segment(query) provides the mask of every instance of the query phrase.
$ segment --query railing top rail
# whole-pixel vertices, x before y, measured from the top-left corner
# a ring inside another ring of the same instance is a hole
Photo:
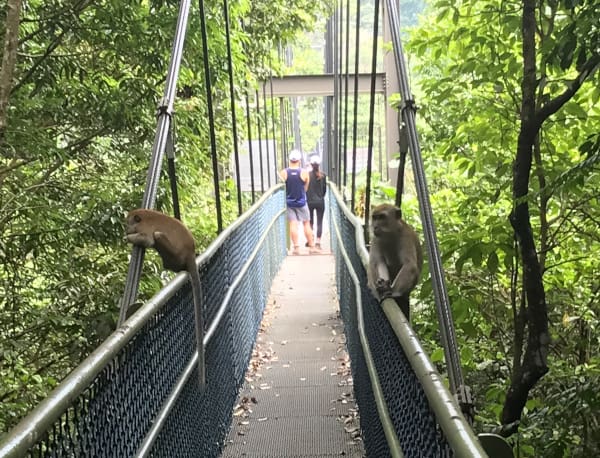
[[[424,391],[436,418],[444,433],[446,439],[457,456],[463,457],[482,458],[487,456],[475,434],[458,407],[454,398],[443,383],[442,378],[431,362],[410,325],[393,299],[389,299],[382,302],[382,307],[419,381],[423,387]],[[362,222],[347,208],[339,191],[333,183],[329,183],[330,190],[335,197],[341,210],[355,228],[356,250],[366,270],[367,269],[369,256],[364,240]]]
[[[92,353],[59,384],[49,395],[11,430],[0,445],[0,458],[22,457],[40,438],[69,407],[72,403],[92,382],[100,373],[135,336],[144,326],[188,280],[187,274],[183,272],[177,275],[163,288],[114,332]],[[221,232],[205,251],[196,258],[197,267],[201,266],[213,256],[228,237],[268,199],[276,193],[284,185],[278,184],[264,193],[262,197],[231,225]]]

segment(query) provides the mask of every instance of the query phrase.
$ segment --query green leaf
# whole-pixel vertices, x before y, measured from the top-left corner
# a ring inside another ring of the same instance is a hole
[[[490,273],[494,274],[498,271],[499,261],[497,253],[493,251],[488,255],[487,264],[487,268]]]
[[[444,361],[444,354],[443,349],[439,348],[438,348],[432,352],[430,356],[430,359],[432,363],[440,362]]]

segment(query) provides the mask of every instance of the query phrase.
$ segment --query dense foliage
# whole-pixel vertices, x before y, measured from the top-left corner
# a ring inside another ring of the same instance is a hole
[[[140,205],[154,133],[156,106],[163,93],[179,2],[170,0],[93,1],[81,0],[11,0],[2,8],[4,45],[0,93],[0,292],[0,431],[6,431],[114,329],[130,250],[122,241],[122,220],[127,210]],[[175,108],[179,187],[184,221],[190,225],[201,249],[216,236],[215,202],[210,157],[199,15],[196,3],[192,8]],[[309,28],[325,7],[324,1],[229,1],[236,95],[241,119],[243,112],[240,102],[246,85],[253,89],[259,76],[265,74],[271,51],[303,29]],[[223,2],[211,2],[206,5],[218,155],[222,164],[228,164],[232,144]],[[150,253],[140,294],[146,298],[161,286],[157,257]],[[225,225],[237,215],[235,191],[224,173],[220,182]],[[168,182],[162,178],[157,207],[169,212]]]
[[[516,424],[507,424],[511,409],[522,422],[511,438],[521,456],[596,456],[600,451],[600,336],[598,332],[600,305],[599,261],[600,239],[600,136],[600,71],[600,8],[597,2],[579,1],[510,2],[493,0],[452,2],[444,0],[432,2],[429,14],[413,32],[407,50],[418,62],[413,74],[422,123],[421,133],[441,247],[443,252],[466,377],[476,396],[479,430],[503,424],[503,433],[515,432]],[[533,390],[524,390],[523,411],[514,396],[527,372],[529,356],[550,370],[539,380],[533,378]],[[522,228],[511,218],[526,205],[534,245],[523,251]],[[535,303],[528,282],[535,272],[527,259],[537,259],[542,289]],[[417,321],[423,335],[437,336],[427,307]],[[539,338],[545,321],[551,338],[545,355],[544,343],[529,355],[531,341]],[[530,138],[530,171],[522,160],[523,138]],[[430,287],[422,287],[422,300],[429,300]],[[433,357],[440,360],[443,353],[434,350]],[[528,180],[517,190],[523,176]]]

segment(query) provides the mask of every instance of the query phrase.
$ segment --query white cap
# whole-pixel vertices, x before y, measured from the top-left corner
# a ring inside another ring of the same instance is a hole
[[[289,153],[289,161],[293,162],[297,162],[300,161],[302,156],[300,151],[295,149]]]
[[[317,165],[321,164],[321,158],[319,155],[315,154],[310,157],[310,164],[317,164]]]

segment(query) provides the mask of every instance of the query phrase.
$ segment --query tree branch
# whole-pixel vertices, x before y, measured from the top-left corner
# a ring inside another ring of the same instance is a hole
[[[536,112],[535,116],[540,126],[548,117],[555,113],[566,103],[572,98],[581,87],[584,82],[600,67],[600,54],[594,54],[583,64],[582,69],[579,74],[571,83],[564,92],[548,102],[544,105]]]

